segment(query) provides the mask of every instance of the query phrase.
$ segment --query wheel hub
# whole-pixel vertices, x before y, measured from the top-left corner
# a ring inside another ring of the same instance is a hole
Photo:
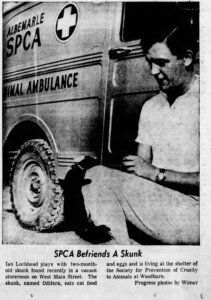
[[[36,177],[31,179],[31,183],[30,188],[33,193],[38,194],[41,192],[41,184],[40,180],[38,176],[34,176]]]
[[[33,164],[27,166],[24,173],[24,182],[26,197],[29,203],[32,207],[31,208],[33,211],[33,207],[36,208],[42,205],[44,198],[46,190],[46,179],[42,169],[41,168],[38,164],[33,163]]]

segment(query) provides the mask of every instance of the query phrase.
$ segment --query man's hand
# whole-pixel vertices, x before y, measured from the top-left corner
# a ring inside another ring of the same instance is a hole
[[[123,166],[126,168],[127,172],[136,174],[138,176],[143,177],[150,180],[155,181],[156,173],[157,168],[151,164],[145,161],[145,160],[138,156],[133,155],[129,155],[129,156],[124,157],[123,162]]]
[[[172,170],[165,169],[165,180],[161,184],[165,186],[179,191],[184,193],[185,192],[189,194],[195,195],[199,195],[199,172],[179,172]],[[123,158],[123,165],[126,169],[127,172],[135,174],[138,176],[143,177],[152,181],[156,182],[156,176],[158,173],[159,169],[139,156],[130,155]]]

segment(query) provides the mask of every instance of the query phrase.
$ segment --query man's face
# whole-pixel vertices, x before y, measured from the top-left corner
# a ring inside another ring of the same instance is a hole
[[[184,86],[185,82],[185,78],[187,74],[183,58],[178,60],[177,56],[173,55],[168,47],[165,43],[154,43],[148,51],[146,55],[146,59],[150,65],[151,73],[157,81],[159,85],[160,89],[166,93],[178,90]]]

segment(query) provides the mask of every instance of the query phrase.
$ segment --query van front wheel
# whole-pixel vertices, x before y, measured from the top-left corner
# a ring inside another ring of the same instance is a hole
[[[11,171],[11,197],[13,208],[17,218],[24,227],[39,231],[50,230],[63,221],[63,208],[64,204],[63,193],[59,184],[59,182],[56,176],[54,158],[53,152],[45,140],[37,139],[26,141],[22,146],[21,146],[14,160]]]

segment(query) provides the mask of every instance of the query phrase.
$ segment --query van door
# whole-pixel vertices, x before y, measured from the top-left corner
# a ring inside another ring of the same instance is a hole
[[[143,103],[154,95],[158,90],[157,84],[152,76],[150,75],[149,68],[146,62],[143,51],[140,45],[140,40],[139,33],[137,29],[137,20],[134,19],[134,15],[138,20],[138,13],[135,14],[137,7],[140,11],[144,3],[116,3],[116,9],[117,13],[113,21],[113,30],[110,50],[109,51],[110,62],[109,66],[107,104],[106,131],[104,147],[104,163],[111,166],[116,167],[120,164],[123,156],[135,152],[135,140],[137,132],[137,127],[140,113]],[[136,32],[132,31],[136,27]]]

